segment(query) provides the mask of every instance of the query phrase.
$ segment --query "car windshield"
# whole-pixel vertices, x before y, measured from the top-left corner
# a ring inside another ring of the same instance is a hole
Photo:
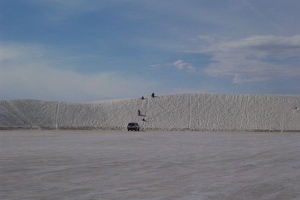
[[[137,125],[134,123],[130,123],[127,125],[132,126]]]

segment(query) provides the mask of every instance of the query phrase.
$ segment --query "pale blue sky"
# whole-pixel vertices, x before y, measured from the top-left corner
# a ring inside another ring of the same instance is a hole
[[[15,99],[35,99],[79,102],[121,98],[138,98],[143,95],[147,97],[153,92],[159,95],[183,93],[218,93],[241,94],[283,94],[300,95],[300,32],[299,19],[300,1],[296,0],[100,0],[0,0],[0,100]]]

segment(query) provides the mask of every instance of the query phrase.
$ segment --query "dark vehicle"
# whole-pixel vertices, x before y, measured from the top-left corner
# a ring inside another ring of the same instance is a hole
[[[128,123],[127,128],[128,131],[131,130],[139,131],[140,129],[139,124],[135,122],[130,122],[132,123]]]

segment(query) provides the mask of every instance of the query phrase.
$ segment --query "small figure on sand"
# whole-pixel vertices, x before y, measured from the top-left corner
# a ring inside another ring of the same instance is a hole
[[[155,94],[153,92],[151,96],[153,99],[155,96]]]
[[[145,99],[143,95],[141,98],[143,101]]]
[[[141,114],[141,112],[138,108],[138,116],[142,115]]]
[[[142,120],[144,122],[147,120],[143,117]]]

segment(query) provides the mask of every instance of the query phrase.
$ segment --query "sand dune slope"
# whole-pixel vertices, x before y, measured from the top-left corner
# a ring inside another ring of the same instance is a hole
[[[30,128],[49,129],[126,129],[126,123],[133,121],[138,122],[144,130],[150,129],[155,130],[201,130],[224,131],[296,131],[300,130],[300,96],[253,95],[200,94],[180,94],[176,95],[166,95],[153,98],[139,99],[133,99],[104,101],[89,103],[76,103],[56,102],[32,100],[22,100],[0,101],[0,129],[26,129]],[[142,113],[139,117],[137,112],[138,108]],[[140,119],[146,118],[145,123]]]

